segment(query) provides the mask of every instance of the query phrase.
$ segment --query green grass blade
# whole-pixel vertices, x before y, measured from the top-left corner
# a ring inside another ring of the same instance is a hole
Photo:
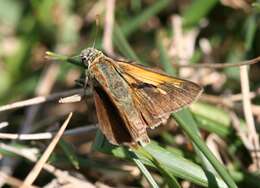
[[[154,160],[151,159],[151,156],[169,173],[173,176],[181,178],[192,182],[193,183],[203,186],[226,188],[226,184],[219,177],[214,175],[210,172],[201,168],[201,167],[194,163],[178,155],[168,151],[153,142],[145,146],[145,150],[151,155],[148,155],[141,150],[135,150],[135,153],[130,152],[127,148],[122,147],[118,147],[110,144],[105,138],[103,134],[99,131],[97,131],[96,139],[92,146],[96,150],[106,153],[111,154],[117,157],[126,159],[131,160],[136,156],[145,164],[158,170],[162,174],[166,173],[159,166],[155,164]]]
[[[147,169],[139,159],[133,158],[134,163],[136,164],[142,173],[144,175],[151,186],[153,188],[159,188],[159,187],[148,170]]]
[[[255,35],[255,34],[257,30],[256,16],[255,15],[251,15],[253,16],[248,17],[246,24],[247,27],[246,28],[245,44],[245,47],[247,51],[251,50]]]
[[[64,139],[60,139],[59,144],[64,152],[66,157],[67,157],[73,166],[77,169],[79,169],[79,162],[78,160],[76,152],[75,154],[75,150],[74,148],[71,144],[67,142]]]
[[[160,53],[162,57],[161,58],[161,63],[165,71],[171,75],[175,75],[176,73],[176,72],[173,68],[173,66],[172,66],[167,53],[163,46],[161,40],[162,42],[162,32],[157,35],[157,41],[159,48]],[[214,173],[216,172],[205,156],[201,152],[193,142],[194,149],[195,147],[195,153],[196,151],[197,155],[200,159],[204,168],[209,170]],[[196,124],[193,124],[194,130],[195,128],[194,134],[196,134],[200,135],[199,131]]]
[[[224,125],[211,120],[205,117],[200,115],[194,114],[194,119],[199,123],[197,123],[199,128],[207,131],[211,133],[214,133],[223,138],[227,138],[227,137],[232,135],[234,134],[234,130],[231,129],[231,127],[228,127]]]
[[[199,102],[195,103],[190,106],[191,111],[196,114],[200,115],[204,117],[206,117],[211,120],[215,122],[223,125],[228,127],[230,125],[231,121],[230,117],[228,116],[227,112],[226,112],[221,109],[211,105]]]
[[[161,170],[159,171],[163,172],[162,176],[165,177],[166,181],[168,185],[168,187],[173,188],[181,188],[181,186],[178,182],[178,181],[173,174],[170,173],[167,169],[162,166],[161,165]]]
[[[195,0],[197,1],[192,1],[192,4],[188,7],[186,9],[183,13],[182,15],[183,17],[183,23],[185,27],[188,27],[193,26],[199,23],[199,21],[207,15],[211,10],[219,1],[217,0],[206,0],[208,1],[202,0]]]
[[[100,131],[97,131],[95,141],[93,145],[91,146],[96,150],[98,150],[103,152],[110,153],[116,156],[120,156],[121,157],[126,158],[133,161],[138,167],[147,180],[153,188],[157,188],[159,187],[155,181],[152,176],[140,160],[132,153],[126,148],[118,147],[114,146],[109,143],[108,142],[104,136]]]
[[[149,150],[146,150],[145,147],[140,147],[134,152],[140,153],[150,160],[157,168],[165,179],[169,187],[176,188],[181,188],[181,187],[178,182],[174,175],[167,170],[157,159],[153,157],[153,155],[149,153]]]
[[[193,126],[190,126],[191,123],[196,123],[193,118],[190,112],[189,111],[184,109],[184,110],[178,112],[173,114],[173,115],[179,124],[188,136],[195,144],[206,157],[218,173],[223,179],[230,188],[235,188],[237,187],[235,183],[231,177],[225,169],[216,158],[208,148],[202,140],[197,134],[194,134],[194,130]]]
[[[160,55],[160,63],[163,67],[166,72],[172,75],[176,75],[176,71],[173,67],[171,63],[171,61],[166,49],[165,48],[162,41],[163,41],[165,33],[162,30],[158,32],[156,36],[156,41],[157,47],[159,51]]]
[[[120,28],[117,24],[115,24],[113,36],[113,40],[115,44],[121,53],[126,57],[132,60],[138,61],[137,62],[142,64],[141,60],[138,57],[134,52],[128,43]]]
[[[135,31],[140,28],[140,26],[149,20],[149,19],[157,14],[168,6],[169,6],[172,1],[170,0],[159,0],[161,1],[156,1],[149,7],[145,10],[139,15],[130,20],[122,26],[122,32],[123,32],[126,37]]]

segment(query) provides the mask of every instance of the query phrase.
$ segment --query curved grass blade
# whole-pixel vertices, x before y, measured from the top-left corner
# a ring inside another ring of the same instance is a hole
[[[211,152],[202,140],[197,134],[194,134],[194,127],[189,124],[194,124],[196,127],[196,123],[193,118],[191,114],[187,109],[183,109],[183,110],[173,114],[173,115],[179,124],[188,136],[195,144],[205,156],[209,161],[215,169],[223,179],[230,188],[235,188],[237,187],[235,183],[229,174],[216,158]]]
[[[153,188],[159,188],[159,187],[156,182],[153,178],[149,171],[147,169],[139,159],[135,158],[133,158],[134,163],[136,164],[142,173],[144,175],[151,186]]]
[[[154,16],[167,7],[173,1],[169,0],[161,0],[159,1],[155,1],[155,3],[151,4],[152,5],[143,11],[143,12],[132,19],[130,20],[122,26],[122,31],[126,37],[135,31],[140,28],[140,26],[150,19],[150,18]]]
[[[181,188],[181,187],[178,182],[174,175],[169,172],[160,162],[161,161],[157,161],[156,158],[153,157],[149,152],[149,150],[145,150],[145,147],[139,147],[137,151],[134,152],[138,152],[143,154],[142,155],[146,156],[159,170],[162,174],[162,178],[163,177],[165,178],[167,183],[169,187],[176,188]]]
[[[161,147],[154,142],[152,142],[144,147],[147,152],[143,152],[143,150],[134,150],[135,153],[130,152],[127,148],[123,147],[119,147],[112,145],[108,142],[100,131],[97,131],[96,139],[93,145],[93,149],[109,154],[111,154],[117,157],[126,159],[131,160],[137,156],[141,161],[143,163],[158,170],[161,174],[165,173],[155,162],[152,158],[156,159],[157,163],[159,163],[167,172],[173,176],[181,178],[189,181],[196,184],[207,187],[212,187],[227,188],[226,184],[222,179],[208,171],[203,169],[196,164],[178,155],[168,151]],[[148,151],[149,155],[147,155]]]
[[[68,142],[67,142],[63,139],[62,138],[59,142],[59,144],[64,152],[65,154],[65,155],[71,163],[76,169],[79,169],[79,163],[77,155],[76,155],[74,147]]]
[[[200,0],[195,0],[197,1],[193,1],[191,5],[185,9],[187,10],[182,14],[184,21],[184,26],[193,26],[199,23],[199,21],[207,15],[210,11],[218,2],[217,0],[206,0],[208,1]]]

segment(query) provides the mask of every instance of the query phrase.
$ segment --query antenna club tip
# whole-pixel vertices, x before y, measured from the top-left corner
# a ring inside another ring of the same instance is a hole
[[[45,56],[44,57],[49,60],[61,60],[62,61],[67,60],[68,57],[66,56],[60,55],[50,51],[46,51],[45,54]]]
[[[46,51],[45,54],[48,55],[54,54],[54,53],[50,51]]]

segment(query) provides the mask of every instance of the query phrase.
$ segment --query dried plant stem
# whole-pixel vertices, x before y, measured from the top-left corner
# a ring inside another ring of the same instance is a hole
[[[251,154],[254,164],[258,169],[260,166],[260,161],[256,159],[260,159],[260,151],[259,138],[255,128],[255,125],[252,110],[251,106],[250,93],[249,82],[247,66],[241,66],[240,69],[240,75],[241,85],[243,100],[243,109],[248,129],[247,136],[248,139],[251,144],[251,148],[247,148],[251,150]],[[257,155],[252,155],[255,153]]]
[[[0,179],[2,179],[6,184],[11,186],[12,187],[19,187],[21,186],[23,182],[20,180],[14,177],[10,176],[5,173],[1,171],[0,172]],[[35,186],[31,186],[29,187],[36,188],[36,186]]]
[[[4,133],[0,133],[0,139],[4,139],[19,140],[38,140],[49,139],[53,138],[53,136],[57,133],[49,132],[45,132],[43,133],[25,134],[20,134]],[[69,136],[83,134],[87,133],[91,131],[95,131],[97,128],[97,126],[95,125],[90,125],[86,126],[82,126],[78,128],[68,130],[64,132],[64,136]]]
[[[35,93],[36,96],[48,95],[50,92],[55,82],[56,78],[58,74],[59,68],[58,66],[53,64],[48,67],[47,68],[41,76],[40,80],[37,86]],[[40,109],[39,105],[35,106],[33,106],[27,109],[26,108],[26,113],[24,122],[19,126],[19,133],[27,133],[31,132],[33,122],[36,116]],[[18,163],[18,159],[10,158],[6,157],[2,160],[1,167],[5,173],[6,172],[8,174],[12,174],[13,170],[17,164]],[[0,187],[1,187],[2,183],[1,181],[0,183]]]
[[[220,151],[221,149],[222,151],[224,146],[225,148],[225,142],[224,142],[215,134],[211,134],[207,137],[206,142],[207,146],[211,149],[212,152],[221,163],[224,164],[223,159],[222,160]],[[220,141],[221,143],[221,144],[219,143]]]
[[[67,172],[56,168],[50,164],[46,163],[45,163],[43,167],[44,169],[45,170],[50,173],[57,177],[57,178],[60,182],[69,183],[80,183],[85,185],[84,187],[94,188],[95,187],[91,184],[89,182],[78,179],[72,176]],[[3,149],[18,155],[25,158],[30,161],[35,162],[37,161],[37,153],[32,151],[36,151],[37,149],[36,150],[29,148],[31,149],[22,149],[20,148],[18,149],[13,146],[7,145],[3,143],[0,143],[0,147],[3,148]]]
[[[60,103],[72,103],[81,101],[82,97],[80,96],[82,95],[76,94],[74,95],[73,95],[66,97],[60,99],[59,102]]]
[[[50,155],[54,149],[62,135],[66,128],[72,116],[72,113],[70,113],[68,117],[61,127],[60,129],[47,148],[39,160],[31,171],[25,179],[21,188],[25,188],[32,185],[32,184],[35,180],[39,174],[44,165],[48,159]]]
[[[117,0],[106,0],[106,8],[105,23],[104,28],[103,43],[103,47],[106,53],[111,56],[114,56],[113,43],[112,38],[113,40],[113,31],[114,21],[115,1]]]
[[[2,129],[8,126],[10,124],[7,122],[0,122],[0,129]]]
[[[243,96],[242,93],[237,93],[239,94],[235,94],[226,96],[219,96],[204,94],[202,94],[201,98],[200,96],[200,100],[214,104],[220,105],[219,104],[229,108],[233,108],[235,103],[243,100]],[[249,93],[249,98],[252,99],[259,95],[260,93],[258,90],[257,91]]]
[[[238,135],[245,146],[246,148],[250,148],[251,146],[251,144],[248,139],[247,136],[246,132],[241,129],[241,126],[239,118],[233,111],[229,111],[231,112],[229,113],[231,118],[232,124],[234,128],[236,131],[237,135]]]
[[[83,96],[84,94],[84,90],[82,89],[73,89],[75,90],[71,90],[63,92],[55,93],[48,96],[41,96],[33,98],[26,100],[16,102],[2,106],[0,106],[0,112],[3,111],[19,108],[29,106],[43,103],[49,101],[60,99],[60,98],[76,94],[80,94],[78,95]]]
[[[238,67],[246,65],[252,65],[257,63],[260,62],[260,56],[253,59],[240,62],[236,63],[231,63],[227,62],[221,63],[215,63],[201,62],[197,64],[183,64],[173,63],[171,64],[175,67],[188,68],[194,68],[198,69],[203,68],[216,69],[220,69],[234,67]]]

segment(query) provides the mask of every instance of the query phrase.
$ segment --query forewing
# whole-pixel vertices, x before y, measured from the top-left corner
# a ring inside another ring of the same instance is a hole
[[[109,139],[113,141],[117,135],[116,130],[119,133],[123,130],[131,135],[131,142],[135,143],[139,142],[144,144],[149,142],[149,138],[146,130],[147,126],[141,115],[137,109],[136,110],[135,102],[132,95],[132,89],[128,83],[117,70],[118,67],[114,61],[105,57],[106,58],[99,59],[99,61],[90,67],[91,77],[93,86],[96,91],[101,89],[103,94],[107,97],[101,97],[101,99],[106,98],[103,102],[104,109],[110,110],[105,113],[109,116],[111,115],[114,119],[108,121],[114,122],[108,126],[115,129],[114,131],[107,130],[107,119],[106,121],[102,120],[102,114],[99,114],[99,121],[102,122],[101,124],[103,132]],[[129,145],[130,138],[125,142],[125,145]],[[117,118],[121,121],[115,121],[115,113]],[[111,105],[115,109],[111,112]],[[110,136],[111,132],[115,133],[114,135]],[[123,137],[129,138],[124,134]],[[108,104],[104,103],[109,100]],[[97,109],[97,113],[99,113],[99,109]],[[120,143],[123,141],[119,140],[121,141],[116,143]],[[96,104],[97,108],[99,104]],[[117,125],[118,129],[116,129]]]
[[[134,98],[136,102],[136,106],[140,111],[147,124],[152,128],[167,120],[170,114],[190,104],[195,100],[196,100],[202,91],[201,87],[193,82],[177,78],[164,74],[158,72],[152,69],[145,68],[145,67],[133,64],[129,64],[124,62],[118,61],[119,66],[123,76],[131,86],[133,90]]]

